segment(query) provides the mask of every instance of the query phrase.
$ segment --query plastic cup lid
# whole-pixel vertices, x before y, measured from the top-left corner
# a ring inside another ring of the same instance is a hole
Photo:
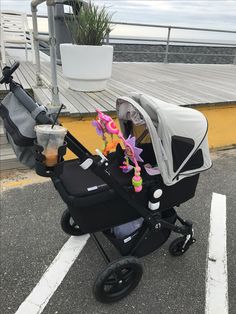
[[[36,126],[35,127],[35,131],[39,133],[52,134],[66,134],[67,130],[67,129],[62,126],[58,125],[54,125],[53,129],[51,125],[38,125]]]

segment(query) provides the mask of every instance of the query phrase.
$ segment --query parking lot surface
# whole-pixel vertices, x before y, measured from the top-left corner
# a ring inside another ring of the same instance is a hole
[[[228,150],[212,154],[214,165],[212,169],[201,174],[195,197],[177,208],[178,215],[186,219],[190,219],[194,222],[195,236],[197,241],[183,256],[177,257],[170,256],[168,252],[168,246],[178,235],[172,233],[169,239],[162,247],[146,257],[141,258],[144,272],[141,282],[135,290],[126,298],[116,303],[107,305],[100,303],[93,298],[92,289],[93,283],[97,275],[106,266],[90,237],[82,250],[53,294],[46,302],[38,313],[49,314],[65,314],[69,313],[90,314],[114,313],[143,314],[150,313],[173,314],[200,314],[205,313],[205,292],[209,228],[210,230],[210,213],[213,192],[226,196],[227,232],[228,303],[230,313],[236,313],[236,246],[235,242],[236,234],[235,222],[236,218],[236,150]],[[16,313],[19,308],[25,301],[52,263],[55,257],[69,238],[60,228],[60,217],[66,206],[49,180],[35,184],[28,184],[23,186],[2,188],[1,197],[1,260],[0,312],[6,314]],[[99,234],[110,256],[117,257],[117,253],[110,243]]]

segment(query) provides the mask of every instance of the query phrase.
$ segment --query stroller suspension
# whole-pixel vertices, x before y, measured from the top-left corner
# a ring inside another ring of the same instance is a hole
[[[169,247],[169,251],[172,256],[180,256],[184,254],[189,248],[192,244],[196,242],[196,240],[194,237],[194,232],[193,225],[192,221],[188,220],[184,221],[182,218],[177,215],[177,219],[182,225],[182,227],[178,227],[177,226],[178,230],[172,230],[176,232],[183,234],[183,236],[176,239],[171,243]]]

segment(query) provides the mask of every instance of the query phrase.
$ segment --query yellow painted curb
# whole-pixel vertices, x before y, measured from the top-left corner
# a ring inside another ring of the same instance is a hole
[[[92,154],[95,154],[95,149],[97,148],[101,150],[102,150],[103,146],[103,141],[101,137],[97,135],[96,131],[94,126],[92,126],[92,122],[95,118],[88,118],[81,120],[76,119],[76,118],[67,117],[64,117],[60,118],[60,123],[71,132],[72,135],[81,142],[81,144],[85,146]],[[76,158],[76,154],[75,156],[71,151],[67,150],[66,159],[65,157],[66,160]],[[117,127],[119,124],[117,118],[114,118],[114,121],[117,123]]]
[[[215,149],[219,148],[235,146],[236,144],[236,103],[230,104],[223,104],[197,105],[192,107],[197,110],[198,110],[204,114],[208,120],[209,129],[208,134],[209,145],[210,149]],[[82,120],[77,118],[69,117],[63,117],[59,120],[90,152],[94,154],[96,148],[102,149],[103,145],[103,141],[97,134],[92,124],[93,117],[88,117]],[[76,157],[69,149],[65,159],[71,159]],[[117,124],[119,124],[117,118],[114,118]],[[113,117],[115,116],[113,113]]]
[[[48,178],[41,177],[34,173],[35,172],[30,171],[23,174],[16,171],[15,172],[14,171],[10,177],[8,177],[4,178],[4,175],[2,175],[2,179],[0,181],[0,191],[4,191],[12,188],[22,187],[22,188],[27,185],[29,185],[41,183],[46,182],[51,180]]]
[[[208,106],[199,106],[193,107],[198,110],[204,114],[208,120],[209,129],[208,133],[208,137],[209,145],[210,149],[215,149],[225,147],[230,147],[236,145],[236,103],[234,104],[226,105],[214,105],[212,104]]]

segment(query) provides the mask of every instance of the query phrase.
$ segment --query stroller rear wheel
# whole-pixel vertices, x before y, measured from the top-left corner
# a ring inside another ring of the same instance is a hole
[[[137,258],[130,256],[126,256],[128,257],[123,257],[111,263],[98,275],[93,287],[93,294],[97,300],[103,303],[108,303],[115,302],[123,298],[129,294],[138,284],[141,279],[143,271],[142,266]]]
[[[70,235],[76,236],[80,236],[84,234],[85,234],[80,228],[74,221],[68,209],[66,209],[63,213],[61,219],[61,227],[64,232]]]

